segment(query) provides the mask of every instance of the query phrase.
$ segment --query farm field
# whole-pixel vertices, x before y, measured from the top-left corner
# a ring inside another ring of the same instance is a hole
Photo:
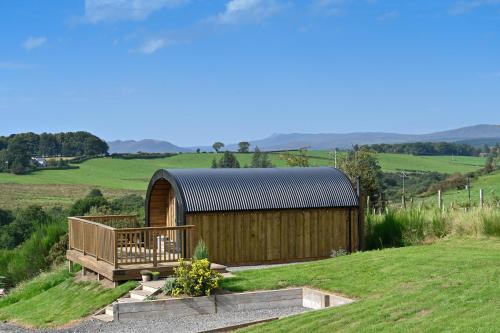
[[[196,154],[192,153],[178,155],[160,159],[134,159],[128,160],[120,159],[102,158],[89,160],[79,164],[80,169],[60,170],[49,170],[39,171],[20,176],[6,173],[0,173],[0,207],[7,208],[13,208],[29,204],[39,204],[43,206],[51,206],[55,204],[66,205],[83,196],[93,187],[99,188],[112,197],[129,193],[144,194],[149,180],[154,171],[161,168],[209,168],[216,154],[210,153]],[[484,159],[477,157],[458,157],[452,158],[448,156],[420,156],[389,154],[377,154],[384,171],[411,170],[449,172],[447,173],[472,171],[484,165]],[[329,151],[309,151],[311,166],[332,166],[333,162]],[[253,154],[236,154],[241,166],[249,165]],[[278,153],[271,153],[270,158],[276,167],[285,167],[286,163],[280,158]]]
[[[482,176],[472,183],[471,190],[471,202],[474,206],[479,204],[479,190],[483,189],[485,203],[489,203],[498,201],[500,196],[500,171],[496,171],[496,172],[488,175]],[[443,194],[443,202],[446,207],[452,203],[465,204],[468,200],[468,194],[466,190],[449,190]],[[424,199],[425,202],[437,205],[437,197],[433,196],[434,197],[428,197]]]
[[[427,245],[367,252],[310,263],[259,270],[237,272],[237,277],[223,281],[222,287],[236,291],[284,288],[294,286],[309,286],[334,292],[355,298],[357,302],[344,306],[302,314],[245,329],[244,332],[466,332],[494,332],[500,325],[500,318],[497,314],[500,289],[497,278],[500,273],[500,241],[496,239],[451,239]]]
[[[380,153],[376,155],[384,172],[394,172],[403,170],[414,171],[431,171],[444,173],[462,172],[461,173],[473,171],[484,166],[485,158],[481,157],[467,156],[418,156],[403,154]],[[308,153],[311,158],[311,163],[319,165],[325,165],[326,160],[332,160],[331,152],[327,151],[309,151]],[[338,157],[342,154],[338,152]]]

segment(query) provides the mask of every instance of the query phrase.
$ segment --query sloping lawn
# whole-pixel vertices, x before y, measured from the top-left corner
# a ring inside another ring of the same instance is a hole
[[[72,274],[63,269],[54,272],[44,273],[34,279],[19,286],[7,297],[0,300],[0,320],[13,321],[25,325],[38,327],[59,326],[84,317],[91,314],[110,303],[136,286],[136,282],[129,282],[114,289],[108,289],[95,282],[75,282]]]
[[[283,288],[291,286],[311,286],[357,298],[357,302],[345,306],[307,313],[252,327],[243,331],[252,332],[430,332],[496,332],[500,325],[500,240],[493,239],[475,240],[455,239],[428,245],[368,252],[310,263],[269,269],[238,272],[235,278],[224,280],[222,287],[236,291]]]

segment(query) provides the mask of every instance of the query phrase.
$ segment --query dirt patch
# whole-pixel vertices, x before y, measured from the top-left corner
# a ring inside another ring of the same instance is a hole
[[[57,206],[68,207],[76,200],[85,196],[91,189],[96,188],[95,186],[81,185],[42,185],[6,184],[0,184],[0,208],[5,209],[14,209],[35,204],[47,208]],[[113,198],[129,194],[138,194],[144,196],[144,191],[130,190],[110,189],[102,188],[101,190],[106,197]]]

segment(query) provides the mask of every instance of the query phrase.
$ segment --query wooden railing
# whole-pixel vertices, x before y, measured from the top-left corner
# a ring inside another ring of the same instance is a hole
[[[143,264],[151,264],[155,268],[159,263],[176,261],[180,258],[191,258],[192,241],[191,232],[193,226],[134,228],[117,228],[104,224],[113,222],[113,225],[127,224],[137,217],[129,215],[111,216],[69,217],[69,249],[78,251],[84,254],[106,262],[117,268],[122,265]]]

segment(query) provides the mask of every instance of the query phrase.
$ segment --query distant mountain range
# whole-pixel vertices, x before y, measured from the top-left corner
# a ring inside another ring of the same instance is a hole
[[[135,153],[139,152],[158,153],[167,153],[184,152],[188,152],[192,150],[185,148],[177,146],[169,142],[165,141],[148,139],[138,141],[130,140],[123,141],[119,140],[111,141],[107,142],[109,146],[109,153]]]
[[[440,141],[466,143],[477,146],[481,146],[485,143],[490,145],[500,141],[500,125],[483,125],[485,124],[426,134],[406,134],[375,132],[361,132],[342,134],[329,133],[319,134],[304,134],[300,133],[284,134],[275,134],[267,138],[258,140],[250,141],[252,148],[257,146],[262,150],[282,150],[295,149],[306,147],[309,149],[321,150],[349,148],[356,144],[398,143],[419,142],[436,142]],[[109,141],[110,153],[132,153],[140,151],[145,152],[184,152],[195,151],[197,147],[180,147],[166,141],[150,140],[132,141],[134,140],[122,141]],[[237,150],[237,144],[229,144],[225,147],[230,150]],[[207,151],[211,150],[210,146],[200,146],[199,149]]]

